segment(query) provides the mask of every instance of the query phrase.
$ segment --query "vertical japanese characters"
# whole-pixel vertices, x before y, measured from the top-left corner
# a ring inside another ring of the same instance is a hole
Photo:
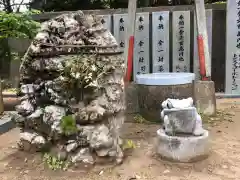
[[[153,71],[154,73],[158,72],[169,72],[169,12],[167,11],[163,11],[161,12],[153,12],[152,15],[152,22],[153,28],[152,26],[153,31],[152,32],[153,54]]]
[[[188,72],[190,68],[190,12],[188,11],[177,11],[173,12],[173,71],[176,72]]]
[[[238,88],[238,84],[236,82],[237,77],[238,79],[239,73],[237,71],[238,68],[239,70],[240,66],[240,55],[238,55],[235,53],[234,52],[232,67],[233,65],[232,69],[233,67],[232,76],[232,90],[237,90]]]
[[[144,74],[149,73],[149,13],[137,13],[136,18],[136,24],[135,29],[136,27],[135,35],[134,54],[134,80],[136,74]]]
[[[122,16],[119,21],[119,31],[125,33],[124,30],[125,32],[124,21],[123,17]],[[124,48],[125,45],[124,40],[125,39],[121,39],[119,43],[120,47],[123,48]]]
[[[182,62],[184,62],[185,58],[184,60],[184,22],[185,24],[184,20],[184,16],[182,15],[179,16],[178,27],[179,38],[178,41],[179,39],[178,45],[179,43],[178,54],[178,60]],[[180,66],[178,64],[176,67],[176,71],[179,72],[181,72],[182,70]],[[187,67],[185,64],[183,67],[183,71],[185,72],[187,72]]]
[[[140,39],[138,44],[139,48],[139,52],[138,50],[139,56],[138,60],[139,62],[140,68],[138,72],[137,73],[137,74],[141,74],[142,72],[142,74],[146,73],[146,68],[144,56],[144,41]],[[138,19],[138,27],[137,27],[140,32],[142,32],[144,29],[144,20],[142,16],[141,15]]]
[[[237,90],[238,88],[238,84],[235,80],[239,78],[239,74],[238,70],[240,67],[240,53],[235,53],[233,54],[232,65],[232,90]],[[237,32],[236,37],[237,35],[236,42],[236,48],[237,48],[239,52],[240,50],[240,0],[238,0],[237,3],[237,18],[236,22],[237,28]]]
[[[164,59],[164,57],[162,53],[164,51],[163,48],[164,41],[161,39],[159,39],[158,42],[159,50],[157,51],[161,54],[158,56],[158,60],[156,60],[160,63],[163,63]],[[158,29],[160,30],[164,30],[164,26],[163,21],[164,19],[162,15],[159,16],[159,20]],[[156,69],[160,72],[164,72],[164,68],[162,64],[160,64],[159,66],[158,64],[158,69]]]
[[[128,22],[127,21],[127,14],[114,14],[113,17],[114,26],[114,30],[113,34],[117,41],[122,51],[123,49],[124,51],[125,43],[125,34],[126,28],[125,28]]]

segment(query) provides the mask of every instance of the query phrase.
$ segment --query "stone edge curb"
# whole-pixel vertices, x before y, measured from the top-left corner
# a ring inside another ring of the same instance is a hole
[[[221,99],[228,98],[226,99],[236,98],[240,98],[240,95],[232,94],[216,93],[215,94],[215,95],[217,99]]]
[[[8,92],[4,92],[2,93],[4,98],[6,98],[17,97],[17,94],[15,93]]]
[[[0,135],[1,135],[7,132],[16,127],[13,121],[12,121],[10,116],[7,115],[11,113],[7,112],[3,115],[4,116],[0,118]]]
[[[240,98],[240,93],[239,95],[233,94],[229,94],[219,93],[215,93],[216,98],[220,99],[225,98]],[[16,97],[17,96],[16,93],[4,92],[3,93],[3,97],[7,97],[5,98],[12,97]]]

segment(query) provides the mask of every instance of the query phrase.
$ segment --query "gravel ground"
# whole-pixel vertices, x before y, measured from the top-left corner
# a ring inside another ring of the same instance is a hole
[[[139,124],[131,123],[125,123],[124,134],[125,137],[134,141],[137,147],[132,152],[128,152],[125,161],[121,166],[105,165],[93,167],[81,167],[65,171],[51,171],[44,167],[41,156],[20,152],[16,148],[16,143],[18,139],[19,129],[14,129],[0,136],[0,180],[80,180],[129,180],[133,179],[152,180],[240,180],[240,122],[238,117],[240,117],[240,99],[219,99],[217,102],[219,113],[219,117],[205,119],[206,122],[205,127],[210,131],[212,147],[211,153],[208,159],[196,163],[184,164],[174,163],[163,161],[156,157],[153,150],[153,144],[156,131],[160,125]]]

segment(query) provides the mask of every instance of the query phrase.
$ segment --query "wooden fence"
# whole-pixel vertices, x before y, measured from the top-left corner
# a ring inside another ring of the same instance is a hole
[[[193,10],[193,6],[177,6],[175,7],[168,7],[150,8],[138,9],[136,19],[136,23],[134,55],[134,67],[133,76],[135,81],[135,74],[159,72],[195,72],[197,79],[200,79],[196,38],[197,34],[196,27],[196,22]],[[212,61],[212,78],[216,84],[216,90],[221,92],[224,91],[225,83],[225,37],[226,11],[224,5],[214,5],[210,6],[207,6],[206,15],[207,29],[209,41],[210,53]],[[128,21],[126,10],[105,10],[101,11],[94,11],[95,14],[102,15],[102,22],[104,26],[110,30],[115,37],[123,51],[124,49],[124,44],[125,32]],[[33,17],[39,21],[43,21],[60,14],[61,13],[45,13]],[[8,42],[17,52],[18,46],[23,49],[22,41],[18,43],[12,40]],[[85,14],[92,13],[92,11],[86,11]],[[224,68],[221,70],[218,68]]]

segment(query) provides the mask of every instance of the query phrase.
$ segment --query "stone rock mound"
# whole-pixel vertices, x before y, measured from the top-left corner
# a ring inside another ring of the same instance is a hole
[[[16,109],[19,115],[15,120],[17,126],[21,127],[21,132],[19,146],[22,150],[40,151],[45,150],[50,151],[54,150],[57,154],[65,155],[61,158],[71,160],[73,163],[82,162],[94,163],[98,157],[109,157],[120,163],[123,157],[123,153],[121,148],[120,129],[124,121],[125,102],[123,77],[124,65],[123,55],[119,48],[115,39],[108,30],[104,28],[99,17],[92,15],[85,15],[80,11],[62,15],[43,23],[39,32],[34,39],[27,51],[23,59],[20,69],[20,76],[21,104],[17,105]]]

